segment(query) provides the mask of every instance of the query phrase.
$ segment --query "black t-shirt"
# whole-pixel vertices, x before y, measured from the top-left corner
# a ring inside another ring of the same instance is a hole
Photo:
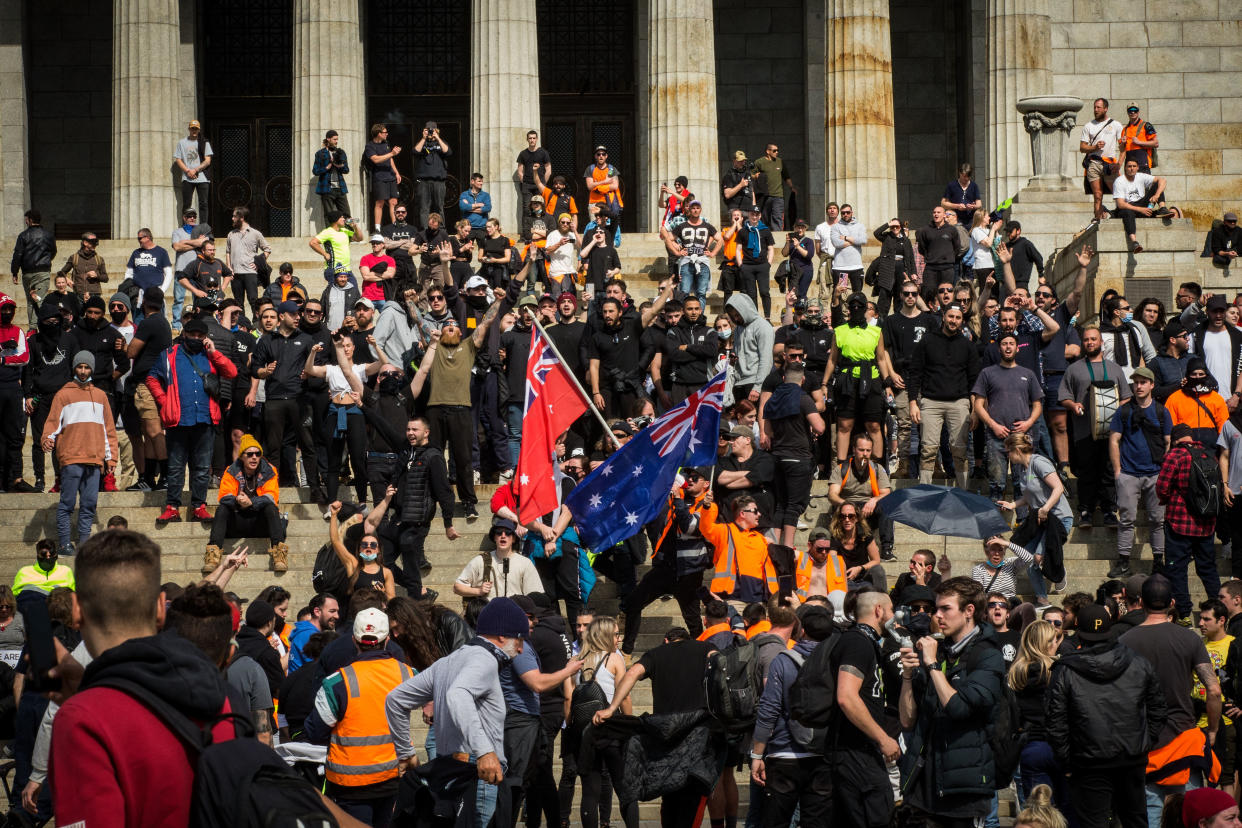
[[[452,250],[452,256],[453,260],[467,263],[471,261],[478,245],[465,250],[462,248],[467,244],[471,243],[473,240],[468,237],[464,240],[453,234],[449,239]]]
[[[756,449],[747,462],[741,462],[732,454],[720,460],[718,464],[718,471],[747,471],[750,486],[741,489],[716,486],[715,498],[721,507],[723,519],[733,520],[734,515],[733,502],[742,495],[748,495],[754,498],[760,511],[758,526],[762,529],[770,528],[775,525],[773,521],[774,501],[771,491],[777,471],[775,457],[767,452]]]
[[[882,725],[885,720],[885,708],[884,687],[880,663],[879,638],[870,627],[859,624],[843,633],[832,654],[832,661],[838,674],[843,669],[862,680],[858,693],[872,719]],[[851,722],[838,705],[836,719],[836,744],[843,749],[874,749],[874,741]]]
[[[898,311],[884,317],[881,323],[885,348],[892,360],[895,369],[900,373],[909,370],[915,347],[922,339],[926,332],[940,327],[940,322],[932,313],[922,312],[913,317],[907,317]]]
[[[808,459],[813,457],[812,438],[807,416],[818,412],[811,398],[804,392],[799,400],[800,410],[799,415],[769,420],[772,432],[770,450],[773,455],[782,459]]]
[[[675,236],[682,247],[686,250],[688,255],[703,255],[711,239],[716,236],[718,232],[716,228],[705,220],[696,225],[685,220],[675,231]]]
[[[523,166],[522,184],[534,186],[534,164],[541,164],[540,177],[544,182],[548,184],[548,170],[551,164],[550,154],[542,147],[537,147],[533,152],[528,148],[522,150],[517,157],[517,163]]]
[[[848,568],[859,566],[865,566],[870,560],[868,549],[872,540],[872,536],[863,536],[857,538],[852,549],[846,549],[841,541],[832,538],[830,545],[831,550],[840,556]]]
[[[494,238],[487,238],[482,241],[482,257],[491,258],[499,258],[503,257],[504,251],[510,246],[507,237],[501,236]]]
[[[383,226],[381,233],[387,240],[402,241],[414,238],[418,229],[406,222],[394,223]],[[407,250],[396,248],[386,252],[399,263],[403,260],[408,264],[413,260]]]
[[[636,312],[628,311],[622,315],[619,327],[612,330],[601,328],[593,331],[587,343],[588,358],[600,360],[600,390],[610,387],[615,373],[632,380],[641,375],[642,331],[641,319]]]
[[[129,381],[132,386],[144,380],[160,355],[172,344],[172,334],[170,324],[162,314],[146,315],[139,323],[133,336],[145,344],[134,362]]]
[[[375,162],[373,157],[387,154],[392,150],[386,142],[368,142],[364,149],[364,164],[370,170],[374,181],[396,181],[395,175],[392,169],[391,159]]]
[[[750,184],[740,190],[732,197],[724,196],[724,190],[736,187],[745,178],[749,179],[745,172],[734,168],[730,166],[722,176],[722,197],[726,208],[731,210],[749,207],[752,202]]]
[[[638,662],[645,670],[644,679],[650,680],[652,685],[652,712],[656,715],[695,711],[706,707],[703,687],[707,657],[713,648],[707,643],[687,640],[663,644],[645,653]]]
[[[553,616],[547,619],[542,619],[532,628],[530,641],[539,660],[541,673],[556,673],[565,667],[571,654],[571,642],[565,631],[565,620],[558,616]],[[558,684],[540,695],[545,708],[550,701],[557,705],[562,704],[564,697],[562,685]]]
[[[995,640],[1001,650],[1002,656],[1005,662],[1006,670],[1012,665],[1017,656],[1021,638],[1021,632],[1017,630],[1008,630],[1005,632],[999,632],[995,633]]]
[[[774,244],[774,238],[770,230],[766,226],[758,232],[759,246],[758,255],[752,255],[752,251],[748,243],[752,234],[752,229],[749,224],[743,223],[742,227],[738,234],[737,241],[742,253],[742,265],[767,265],[767,252]]]
[[[1051,314],[1053,318],[1060,326],[1058,333],[1049,341],[1041,345],[1040,350],[1044,380],[1051,373],[1054,377],[1064,373],[1068,366],[1068,362],[1065,357],[1065,349],[1067,345],[1081,346],[1081,339],[1076,327],[1070,324],[1071,315],[1065,305],[1058,305]]]
[[[821,385],[822,373],[827,363],[835,337],[833,329],[825,325],[815,328],[796,326],[788,326],[783,338],[775,340],[787,344],[795,343],[802,344],[805,356],[804,361],[808,371],[808,379],[815,379],[815,386]]]
[[[444,180],[447,176],[447,169],[444,158],[452,153],[435,139],[429,138],[424,142],[422,150],[417,153],[417,161],[414,172],[415,178],[422,180]]]
[[[436,248],[448,239],[448,234],[442,226],[434,230],[427,228],[415,236],[417,243],[424,245],[426,249],[421,255],[422,262],[425,266],[432,267],[439,263],[439,254]]]

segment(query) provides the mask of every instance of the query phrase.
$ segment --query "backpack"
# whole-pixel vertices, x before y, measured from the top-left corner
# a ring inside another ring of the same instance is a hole
[[[762,690],[762,677],[759,667],[759,651],[754,642],[736,637],[734,642],[708,656],[704,684],[705,696],[709,713],[731,732],[748,731],[753,727]]]
[[[832,654],[842,635],[841,630],[834,630],[829,637],[820,643],[800,667],[798,674],[790,688],[790,718],[809,728],[825,728],[829,726],[835,708],[836,674],[831,665]]]
[[[347,603],[350,592],[349,579],[344,565],[338,557],[331,542],[322,545],[316,555],[312,575],[312,586],[316,593],[330,593],[343,604]]]
[[[1223,482],[1218,463],[1214,453],[1201,446],[1186,446],[1191,462],[1185,499],[1188,510],[1191,514],[1202,517],[1216,517],[1221,511]]]
[[[1157,418],[1156,423],[1143,414],[1141,410],[1135,405],[1133,396],[1130,401],[1121,408],[1123,428],[1128,432],[1136,428],[1143,432],[1154,464],[1161,464],[1166,453],[1164,432],[1160,424],[1164,419],[1166,409],[1157,401],[1153,400],[1151,404],[1156,407],[1154,411]]]
[[[570,699],[570,707],[569,728],[580,735],[592,721],[595,713],[607,708],[609,704],[605,691],[596,679],[599,670],[603,668],[608,656],[604,656],[591,671],[591,678],[581,680],[573,690]]]
[[[253,727],[237,713],[225,713],[200,727],[179,711],[140,685],[120,678],[106,678],[95,685],[121,690],[145,705],[197,756],[189,822],[191,828],[337,828],[338,824],[324,804],[317,790],[303,777],[287,765],[274,750],[253,738]],[[211,728],[226,717],[233,719],[238,730],[236,737],[222,742],[212,742]]]
[[[1014,778],[1022,751],[1027,741],[1027,734],[1021,729],[1021,712],[1016,694],[1006,680],[1002,679],[1000,696],[993,710],[992,720],[988,729],[988,742],[993,756],[995,773],[994,788],[998,790],[1009,787]],[[972,647],[972,656],[977,648]]]
[[[787,725],[791,738],[797,746],[809,749],[815,747],[819,735],[815,728],[809,727],[796,719],[791,715],[787,721]],[[776,656],[786,655],[797,666],[799,676],[805,662],[804,655],[794,650],[786,650]]]

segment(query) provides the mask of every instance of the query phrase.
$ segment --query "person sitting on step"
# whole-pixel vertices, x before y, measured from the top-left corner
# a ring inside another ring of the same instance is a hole
[[[262,457],[262,447],[255,437],[246,433],[240,440],[238,458],[221,477],[218,505],[202,567],[204,573],[212,572],[221,561],[221,545],[226,538],[246,537],[266,535],[270,540],[273,571],[283,572],[288,570],[288,550],[285,525],[279,511],[279,484],[277,471]]]

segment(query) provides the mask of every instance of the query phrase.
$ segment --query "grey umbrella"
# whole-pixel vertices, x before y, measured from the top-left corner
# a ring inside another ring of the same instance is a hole
[[[912,487],[895,490],[881,499],[876,505],[888,518],[928,534],[970,538],[982,540],[995,535],[1008,535],[1011,529],[994,502],[983,496],[952,487],[928,484],[920,484]]]

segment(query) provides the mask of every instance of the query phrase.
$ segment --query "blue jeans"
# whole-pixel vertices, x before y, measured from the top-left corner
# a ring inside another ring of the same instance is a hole
[[[516,469],[519,457],[522,431],[523,409],[523,403],[506,403],[505,416],[506,420],[505,424],[508,441],[511,464],[510,468]]]
[[[710,289],[711,277],[709,265],[705,262],[696,264],[692,262],[686,262],[679,267],[679,274],[681,281],[681,289],[688,294],[693,293],[698,297],[703,307],[707,307],[707,295]]]
[[[182,327],[181,318],[185,302],[186,290],[179,278],[174,281],[174,299],[172,309],[172,329],[175,331],[180,331]]]
[[[214,444],[214,428],[207,424],[166,428],[165,432],[168,456],[167,491],[166,504],[178,508],[182,505],[181,494],[185,481],[185,470],[188,461],[190,469],[190,483],[191,509],[205,504],[211,476],[211,461]]]
[[[374,828],[386,828],[390,825],[396,798],[394,794],[373,799],[357,800],[333,799],[334,803],[350,816]]]
[[[82,543],[89,538],[95,517],[101,476],[99,466],[80,464],[67,464],[61,468],[61,490],[57,513],[58,543],[63,550],[71,541],[71,518],[75,503],[81,497],[78,520],[78,544]]]
[[[989,483],[989,492],[992,500],[997,500],[1001,498],[1008,483],[1012,482],[1016,496],[1020,488],[1012,472],[1003,440],[999,438],[988,428],[984,425],[986,438],[985,447],[985,454]]]
[[[1033,590],[1037,598],[1047,599],[1047,586],[1040,571],[1032,567],[1028,572],[1029,579]],[[1044,542],[1041,536],[1040,540],[1031,551],[1033,555],[1043,555]],[[1073,524],[1073,518],[1062,518],[1061,522],[1067,533],[1067,538]]]
[[[1166,562],[1164,572],[1171,582],[1177,612],[1180,617],[1189,617],[1193,608],[1188,585],[1188,569],[1193,556],[1196,572],[1202,582],[1207,595],[1214,596],[1219,592],[1220,582],[1216,567],[1213,536],[1195,537],[1182,534],[1172,529],[1166,521],[1165,526],[1165,550]]]
[[[1054,804],[1073,822],[1070,809],[1069,792],[1065,771],[1056,760],[1050,744],[1045,741],[1036,740],[1029,742],[1023,747],[1020,758],[1021,773],[1019,779],[1020,802],[1029,797],[1032,790],[1037,784],[1046,784],[1052,789]]]
[[[1148,820],[1149,828],[1160,828],[1163,808],[1165,798],[1175,793],[1179,793],[1203,787],[1202,771],[1191,769],[1189,779],[1185,786],[1173,785],[1157,785],[1149,783],[1145,785]]]

